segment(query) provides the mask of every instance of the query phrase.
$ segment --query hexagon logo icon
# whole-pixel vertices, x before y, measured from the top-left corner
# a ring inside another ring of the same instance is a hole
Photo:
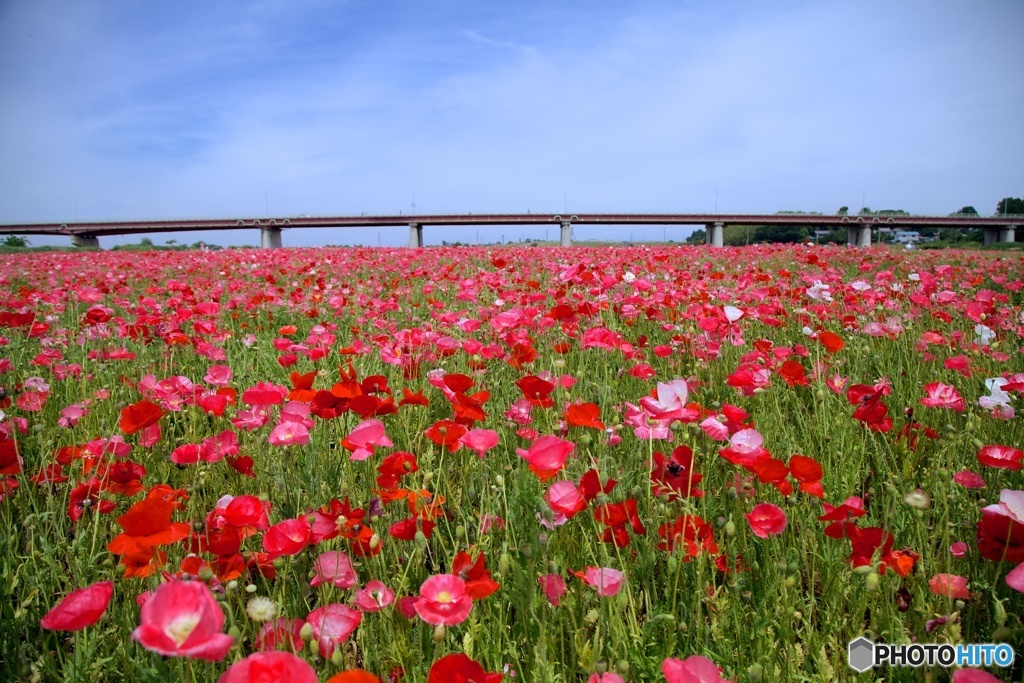
[[[859,672],[863,672],[873,667],[874,659],[874,645],[871,641],[864,637],[859,637],[848,644],[848,665],[853,669]]]

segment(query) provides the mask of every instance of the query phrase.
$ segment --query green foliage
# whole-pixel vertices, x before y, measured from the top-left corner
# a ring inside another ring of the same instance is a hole
[[[848,215],[849,211],[849,207],[844,205],[838,209],[837,214],[843,216]]]
[[[791,226],[767,225],[756,228],[755,237],[756,242],[775,243],[796,243],[804,241],[807,237],[808,233],[808,229],[803,226]]]
[[[0,246],[4,247],[21,248],[25,248],[29,246],[29,242],[25,237],[18,235],[6,235],[0,242]]]
[[[1005,214],[1020,215],[1024,215],[1024,199],[1011,197],[1007,197],[1000,200],[996,208],[996,214],[999,215]]]

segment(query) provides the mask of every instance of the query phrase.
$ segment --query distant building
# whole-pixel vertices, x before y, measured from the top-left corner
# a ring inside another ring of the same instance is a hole
[[[915,244],[923,241],[918,231],[910,231],[898,230],[894,232],[893,242],[903,244]]]

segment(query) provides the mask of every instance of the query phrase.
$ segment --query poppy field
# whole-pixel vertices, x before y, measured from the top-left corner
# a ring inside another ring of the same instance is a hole
[[[322,249],[0,254],[0,586],[0,680],[50,681],[545,682],[948,680],[946,671],[897,667],[859,675],[847,666],[847,643],[860,636],[886,643],[1011,643],[1018,657],[1010,667],[960,668],[956,681],[1020,681],[1024,667],[1024,427],[1024,258],[995,253],[763,245],[748,247]]]

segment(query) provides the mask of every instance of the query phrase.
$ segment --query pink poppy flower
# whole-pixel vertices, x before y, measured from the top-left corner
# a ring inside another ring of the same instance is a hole
[[[1009,572],[1005,577],[1005,581],[1008,586],[1017,591],[1024,593],[1024,563],[1021,563],[1014,569]]]
[[[310,436],[307,427],[299,422],[287,422],[280,422],[271,432],[268,438],[269,442],[273,445],[281,446],[302,445],[308,444]]]
[[[315,575],[309,584],[315,587],[324,584],[329,584],[342,589],[349,588],[357,583],[358,578],[349,558],[343,551],[329,551],[321,554],[314,562],[313,568]]]
[[[964,577],[951,574],[937,574],[929,580],[930,591],[934,594],[951,598],[970,599],[971,595],[967,588],[968,580]]]
[[[566,460],[575,448],[575,443],[563,440],[553,435],[547,435],[539,438],[532,443],[528,450],[517,449],[518,455],[527,461],[531,470],[543,481],[550,478],[565,465]]]
[[[728,679],[723,678],[718,668],[714,663],[702,656],[694,655],[684,660],[668,658],[663,661],[662,671],[667,683],[729,683]]]
[[[662,420],[692,422],[699,419],[699,412],[693,409],[687,409],[688,389],[686,381],[682,379],[676,379],[666,383],[658,382],[656,389],[657,398],[646,396],[640,399],[640,405],[657,419]]]
[[[226,457],[238,455],[239,450],[238,440],[236,433],[230,430],[225,430],[218,434],[205,438],[200,445],[199,457],[206,462],[218,462]]]
[[[702,421],[699,426],[702,430],[706,434],[711,438],[718,441],[726,441],[729,437],[729,431],[727,426],[714,417],[709,417]]]
[[[566,585],[564,579],[559,574],[549,574],[538,577],[540,583],[549,602],[555,607],[559,606],[561,596],[565,594],[566,590]]]
[[[21,410],[28,412],[39,412],[43,407],[49,395],[45,392],[30,390],[26,390],[18,396],[17,405]]]
[[[230,366],[226,365],[212,365],[202,380],[208,384],[218,386],[226,386],[231,383],[232,375],[232,370]]]
[[[734,433],[730,439],[730,445],[719,453],[730,462],[737,465],[744,466],[752,465],[760,459],[771,455],[763,446],[763,437],[756,429],[743,429]]]
[[[142,429],[139,433],[139,446],[146,448],[150,448],[156,445],[160,440],[162,436],[161,424],[157,423]]]
[[[83,629],[96,623],[106,610],[113,595],[114,585],[112,581],[103,581],[72,591],[48,612],[40,621],[40,627],[49,630],[74,631]]]
[[[483,458],[485,452],[497,445],[499,441],[499,437],[497,432],[493,430],[483,429],[478,428],[467,431],[459,440],[462,445],[475,452],[479,458]]]
[[[969,470],[965,470],[956,473],[953,478],[955,482],[966,488],[976,489],[985,488],[986,484],[983,478],[979,475]]]
[[[969,548],[966,542],[954,542],[950,547],[950,552],[953,557],[960,558],[965,557]]]
[[[926,384],[924,388],[927,395],[919,400],[921,404],[927,407],[947,408],[960,412],[966,411],[966,403],[962,395],[952,386],[937,382]]]
[[[456,625],[467,619],[472,607],[472,600],[466,593],[465,582],[457,575],[441,574],[429,577],[421,586],[419,599],[413,604],[417,615],[426,622],[433,625]]]
[[[326,658],[330,658],[336,646],[342,643],[360,624],[362,617],[362,613],[339,603],[334,603],[317,609],[307,615],[306,622],[312,626],[314,639],[318,642],[320,655]]]
[[[359,609],[365,612],[376,612],[393,603],[395,598],[395,593],[382,582],[378,580],[370,580],[365,587],[356,592],[354,603]]]
[[[241,410],[237,412],[234,418],[231,418],[231,422],[236,429],[240,429],[244,431],[253,431],[263,427],[269,420],[269,415],[262,409],[256,408],[252,410]]]
[[[755,506],[750,513],[744,515],[747,519],[753,533],[760,538],[768,538],[769,536],[781,534],[786,527],[788,519],[785,512],[777,506],[767,503],[762,503]]]
[[[257,652],[235,663],[218,679],[218,683],[259,683],[267,681],[275,681],[291,683],[317,683],[316,671],[304,660],[289,652],[277,651],[269,652]]]
[[[386,434],[384,425],[379,419],[368,419],[357,425],[349,435],[343,440],[342,445],[351,452],[350,461],[360,461],[369,458],[374,452],[374,447],[391,447],[393,444]]]
[[[595,589],[599,596],[610,597],[617,595],[623,585],[624,579],[624,575],[620,571],[610,568],[603,568],[589,567],[583,572],[573,572],[586,583]]]
[[[233,638],[220,632],[225,620],[224,614],[206,584],[198,581],[190,582],[173,580],[159,586],[141,608],[141,624],[133,632],[131,637],[147,649],[165,656],[180,656],[215,661],[223,660],[233,643]]]

